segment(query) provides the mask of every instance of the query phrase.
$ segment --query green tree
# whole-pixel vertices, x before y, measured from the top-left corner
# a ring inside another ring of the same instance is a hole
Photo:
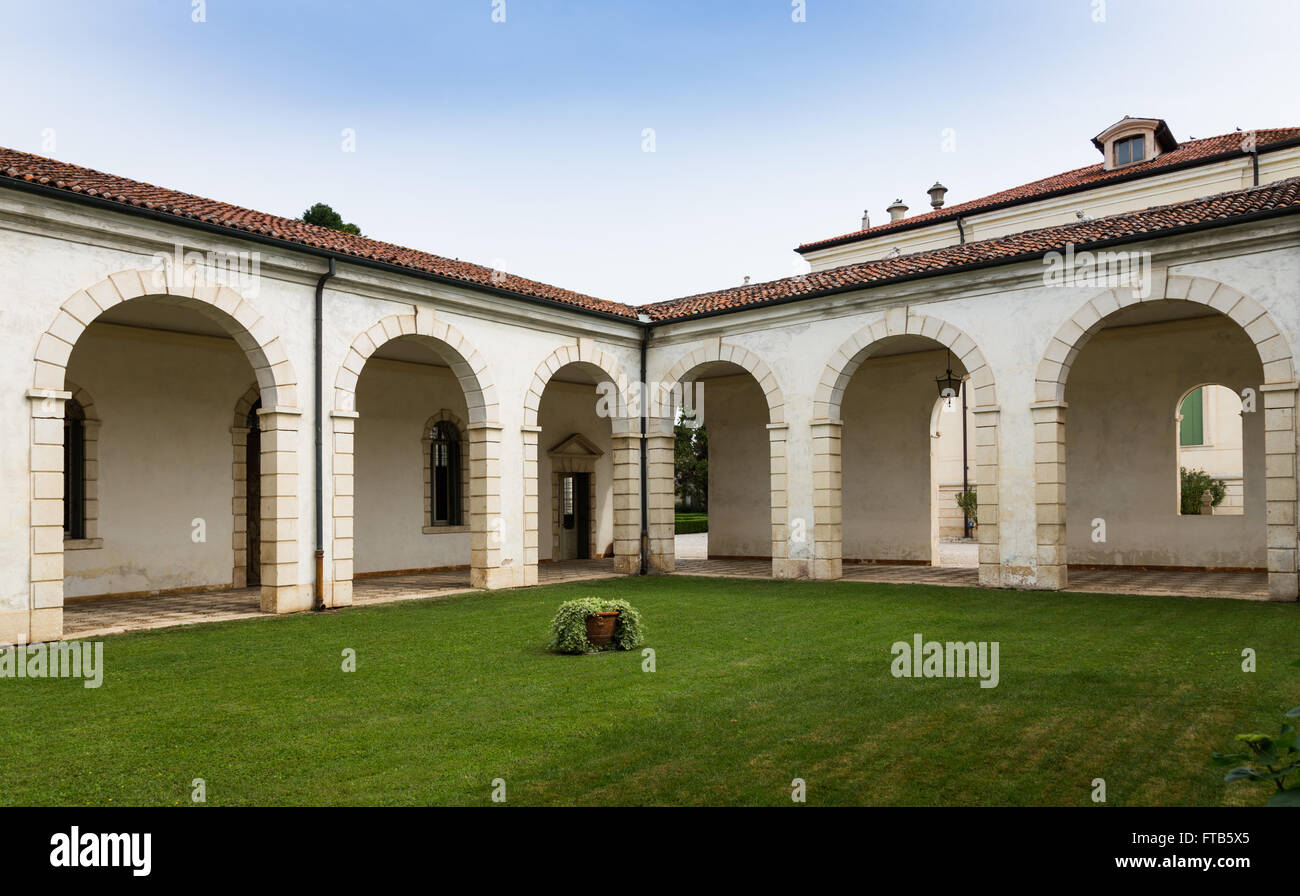
[[[1201,513],[1201,497],[1204,492],[1209,491],[1212,499],[1212,506],[1217,507],[1226,497],[1226,484],[1221,480],[1213,478],[1203,470],[1190,470],[1180,467],[1181,491],[1181,513],[1185,515],[1197,515]]]
[[[352,223],[345,223],[341,215],[326,203],[316,203],[303,213],[300,220],[307,223],[358,236],[363,236],[359,227]]]
[[[680,419],[675,426],[675,484],[678,503],[682,506],[694,510],[706,511],[708,499],[708,444],[707,431],[704,426],[694,427]]]

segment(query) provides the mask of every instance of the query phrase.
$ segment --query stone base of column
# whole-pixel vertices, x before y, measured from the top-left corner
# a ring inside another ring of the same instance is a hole
[[[1269,601],[1294,602],[1300,597],[1300,579],[1295,572],[1270,572],[1268,576],[1269,588]]]
[[[63,607],[50,608],[36,608],[31,611],[29,637],[29,642],[50,642],[63,640]]]
[[[629,555],[625,554],[621,555],[615,555],[614,562],[614,568],[616,573],[627,575],[638,574],[640,570],[640,558],[635,555]]]
[[[648,573],[658,575],[669,574],[675,572],[675,557],[672,550],[656,551],[652,545],[651,551],[648,560]]]
[[[1063,590],[1068,584],[1068,568],[1063,565],[1039,565],[1037,569],[1036,580],[1032,587],[1037,590]]]
[[[979,583],[981,587],[992,588],[999,588],[1003,587],[1002,567],[996,563],[991,563],[981,562],[978,569]]]
[[[0,611],[0,646],[21,644],[27,642],[27,635],[30,625],[30,610],[23,609],[16,611]]]
[[[60,641],[63,637],[63,608],[61,607],[26,609],[0,612],[0,646],[9,646],[27,643]]]
[[[812,561],[805,558],[774,558],[772,562],[772,574],[774,578],[783,579],[813,579]]]
[[[313,608],[313,586],[305,586],[294,584],[278,585],[265,583],[262,585],[260,604],[262,612],[280,614],[306,611]]]
[[[353,605],[353,584],[351,580],[344,581],[326,582],[327,592],[326,605],[330,607],[344,607]]]
[[[536,567],[513,566],[499,566],[486,568],[476,568],[471,570],[471,585],[476,588],[491,590],[519,587],[537,584],[537,572]]]

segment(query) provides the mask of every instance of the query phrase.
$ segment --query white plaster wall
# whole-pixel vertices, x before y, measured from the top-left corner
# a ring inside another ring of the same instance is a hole
[[[521,567],[524,556],[524,457],[522,428],[525,424],[525,399],[538,371],[555,351],[587,339],[616,360],[622,374],[635,381],[639,374],[639,335],[634,325],[601,320],[564,311],[484,296],[466,289],[419,282],[397,275],[386,275],[341,264],[338,278],[329,282],[325,293],[327,329],[323,350],[327,387],[327,412],[335,404],[334,377],[355,338],[388,316],[413,314],[416,309],[431,309],[437,320],[453,326],[486,361],[498,404],[493,423],[500,425],[500,526],[493,529],[500,540],[503,567]],[[539,440],[539,476],[541,509],[538,557],[549,558],[550,539],[546,524],[545,500],[549,471],[540,471],[549,444],[544,433]]]
[[[425,511],[425,450],[422,441],[428,419],[444,409],[466,422],[467,410],[458,380],[447,367],[371,358],[358,382],[355,467],[355,525],[354,566],[356,574],[470,565],[469,519],[454,532],[423,533],[427,523]]]
[[[1251,341],[1229,319],[1218,316],[1209,319],[1103,330],[1083,349],[1072,369],[1066,392],[1067,535],[1070,563],[1264,568],[1266,564],[1263,426],[1263,412],[1244,415],[1245,507],[1244,515],[1182,516],[1178,512],[1179,489],[1176,417],[1180,398],[1193,386],[1209,382],[1221,383],[1237,391],[1257,387],[1262,377],[1261,365]],[[1106,520],[1106,542],[1092,540],[1093,520]]]
[[[119,271],[154,268],[154,252],[171,255],[178,243],[186,250],[217,248],[244,252],[256,247],[242,241],[209,236],[181,228],[5,192],[0,197],[0,296],[5,297],[0,338],[0,382],[7,384],[4,402],[21,426],[7,427],[0,439],[0,525],[13,536],[0,539],[0,594],[22,601],[29,584],[28,538],[24,532],[29,524],[28,481],[30,414],[25,394],[33,382],[34,356],[39,338],[55,319],[62,304],[74,294]],[[303,389],[299,403],[310,401],[312,277],[302,273],[308,266],[290,258],[283,269],[273,265],[264,257],[260,280],[245,296],[266,318],[274,332],[280,336]],[[299,532],[310,533],[312,457],[309,419],[304,417],[297,462],[301,518]],[[300,582],[310,568],[312,547],[310,537],[300,538],[298,555]],[[236,395],[225,412],[226,466],[231,460],[228,429]],[[252,380],[251,372],[239,388],[246,388]],[[193,366],[184,373],[197,379]]]
[[[960,487],[963,480],[962,473],[963,456],[962,445],[962,418],[960,397],[956,397],[952,407],[940,408],[938,416],[938,437],[934,441],[933,450],[936,457],[935,473],[937,484]],[[968,481],[972,486],[975,482],[974,461],[975,457],[973,436],[975,429],[974,414],[968,408],[966,414]]]
[[[771,557],[770,457],[767,408],[763,393],[749,374],[704,379],[704,419],[709,439],[709,517],[708,552],[711,557]]]
[[[850,336],[884,317],[888,308],[904,308],[949,322],[978,344],[994,375],[999,416],[999,516],[1000,560],[1010,582],[1032,582],[1037,555],[1033,421],[1028,409],[1035,401],[1036,370],[1052,338],[1074,313],[1102,291],[1098,288],[1049,286],[1043,283],[1044,265],[1036,261],[942,278],[889,285],[808,302],[674,324],[657,331],[650,358],[651,378],[661,378],[678,358],[716,341],[748,348],[769,364],[784,394],[788,433],[790,518],[812,518],[811,431],[812,403],[816,385],[828,361]],[[1263,303],[1294,349],[1300,345],[1300,226],[1285,220],[1135,244],[1133,250],[1148,251],[1152,271],[1216,279]],[[790,545],[791,557],[799,556],[800,546]]]
[[[999,506],[1002,565],[1031,570],[1036,558],[1032,405],[1036,368],[1057,328],[1099,290],[1044,287],[1041,264],[1035,262],[885,287],[659,328],[650,349],[651,380],[659,379],[684,353],[718,340],[750,349],[771,367],[784,398],[783,417],[788,426],[789,518],[812,520],[812,397],[827,362],[850,335],[883,316],[885,309],[907,307],[958,326],[980,346],[994,374],[1001,413]],[[27,398],[37,341],[69,296],[120,270],[150,268],[152,253],[181,243],[187,248],[255,249],[263,253],[262,276],[253,303],[284,342],[297,376],[302,415],[298,457],[299,578],[309,582],[312,546],[312,300],[315,281],[326,266],[323,260],[110,213],[0,190],[0,375],[12,421],[23,421],[0,432],[0,589],[6,601],[24,601],[28,592],[30,415]],[[423,307],[456,326],[490,363],[500,403],[503,563],[519,563],[523,555],[522,406],[537,367],[556,349],[587,337],[615,357],[627,375],[637,377],[636,327],[342,264],[326,292],[325,410],[334,408],[333,378],[353,339],[383,317]],[[1147,243],[1157,270],[1216,279],[1255,298],[1268,309],[1294,347],[1300,344],[1300,255],[1295,218],[1288,218]],[[789,544],[790,557],[811,556],[812,545]],[[549,539],[543,533],[538,547],[548,551]],[[765,493],[761,525],[769,519]],[[760,449],[766,462],[766,432]]]
[[[597,415],[598,397],[595,386],[553,380],[546,388],[539,410],[539,419],[542,431],[539,435],[539,560],[553,560],[553,541],[556,530],[554,497],[553,466],[548,452],[577,432],[589,440],[603,453],[595,460],[595,473],[590,484],[596,498],[596,512],[591,524],[594,530],[597,556],[604,556],[613,545],[613,456],[610,420]]]
[[[960,244],[963,234],[966,242],[981,241],[1035,229],[1076,223],[1076,212],[1082,210],[1093,219],[1251,187],[1255,181],[1251,157],[1243,154],[1238,158],[1115,184],[1099,186],[1082,193],[1068,194],[1005,208],[965,215],[961,230],[952,220],[810,252],[805,256],[814,272],[886,257],[896,248],[906,255]],[[1294,147],[1260,155],[1259,177],[1261,185],[1300,175],[1300,150]],[[927,200],[911,203],[912,216],[932,211]],[[962,197],[955,187],[948,201],[948,207],[979,197]],[[890,222],[883,214],[876,218],[877,226]]]
[[[233,497],[231,424],[236,403],[253,381],[252,369],[234,340],[209,338],[97,323],[87,330],[70,358],[69,378],[92,396],[100,420],[98,489],[101,548],[65,552],[65,596],[81,596],[230,584],[233,564]],[[204,541],[193,541],[194,519],[204,520]]]

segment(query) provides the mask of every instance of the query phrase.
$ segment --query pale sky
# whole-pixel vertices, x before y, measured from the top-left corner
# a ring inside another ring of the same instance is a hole
[[[865,207],[878,224],[896,196],[917,212],[927,209],[926,188],[940,179],[952,203],[1100,160],[1089,138],[1124,115],[1164,117],[1177,138],[1300,124],[1300,56],[1294,49],[1300,2],[1087,0],[857,2],[830,0],[800,0],[504,0],[505,22],[494,21],[503,0],[312,2],[225,0],[117,0],[113,3],[0,0],[1,145],[287,216],[326,201],[372,237],[492,266],[605,298],[640,303],[798,273],[797,244],[855,230]],[[355,134],[355,151],[344,151],[346,129]],[[955,151],[943,151],[945,132],[955,137]]]

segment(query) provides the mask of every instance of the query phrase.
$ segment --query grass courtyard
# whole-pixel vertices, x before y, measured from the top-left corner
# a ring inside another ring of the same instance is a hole
[[[1143,597],[1027,593],[873,584],[672,578],[608,580],[395,604],[330,614],[241,621],[107,638],[103,687],[86,690],[78,680],[0,680],[0,804],[189,804],[192,779],[205,779],[209,804],[489,804],[493,779],[504,778],[509,804],[790,804],[791,779],[805,779],[809,804],[1005,804],[1090,805],[1090,781],[1105,778],[1109,805],[1260,805],[1270,793],[1258,784],[1226,785],[1208,757],[1243,730],[1276,731],[1282,712],[1300,703],[1300,670],[1288,666],[1300,653],[1300,609],[1297,605]],[[571,657],[545,651],[549,620],[562,600],[591,595],[624,597],[643,612],[657,671],[643,672],[640,652]],[[927,639],[1000,642],[1000,684],[984,690],[975,679],[896,679],[890,675],[891,645],[918,632]],[[1250,647],[1258,655],[1258,672],[1241,671],[1241,650]],[[345,648],[356,649],[356,672],[341,671]]]

